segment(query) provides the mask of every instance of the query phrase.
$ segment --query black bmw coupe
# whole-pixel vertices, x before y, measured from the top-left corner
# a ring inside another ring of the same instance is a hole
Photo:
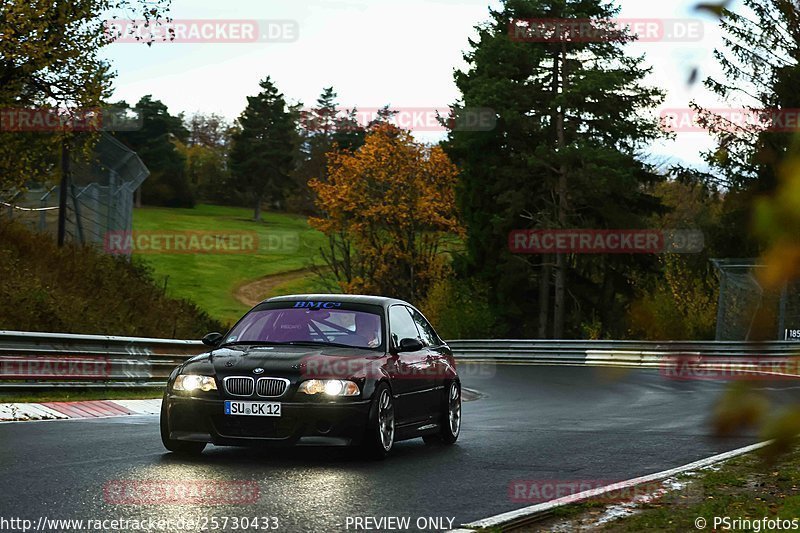
[[[166,448],[177,453],[198,454],[209,444],[240,446],[277,445],[358,445],[369,455],[380,459],[388,454],[396,441],[421,437],[428,443],[454,443],[459,435],[461,423],[461,385],[451,350],[421,313],[405,301],[381,297],[345,295],[295,295],[269,299],[253,308],[225,335],[211,333],[202,340],[212,351],[190,358],[170,374],[161,411],[161,437]]]

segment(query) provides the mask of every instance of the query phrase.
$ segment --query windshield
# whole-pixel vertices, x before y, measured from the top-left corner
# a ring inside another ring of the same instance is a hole
[[[257,308],[245,316],[234,328],[225,339],[225,343],[245,344],[249,342],[258,343],[277,343],[281,344],[294,343],[316,343],[370,349],[379,349],[383,341],[382,322],[378,307],[375,312],[351,309],[315,309],[288,307],[280,308]]]

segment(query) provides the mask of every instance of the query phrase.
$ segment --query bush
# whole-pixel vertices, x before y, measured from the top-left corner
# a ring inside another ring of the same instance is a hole
[[[686,258],[666,255],[660,259],[663,269],[663,278],[659,278],[646,289],[641,291],[638,297],[631,305],[628,312],[628,319],[632,338],[651,340],[714,340],[716,324],[717,289],[713,275],[706,264],[699,268]]]
[[[144,264],[105,254],[90,246],[68,245],[60,249],[50,236],[32,233],[19,225],[0,220],[0,302],[0,330],[14,330],[176,338],[198,338],[210,331],[223,331],[225,326],[212,318],[190,301],[168,298],[154,280],[150,269]]]
[[[422,311],[435,327],[440,336],[448,340],[471,338],[475,339],[500,337],[502,332],[498,331],[496,321],[488,303],[488,287],[474,280],[465,280],[452,277],[444,277],[433,284],[421,306]]]

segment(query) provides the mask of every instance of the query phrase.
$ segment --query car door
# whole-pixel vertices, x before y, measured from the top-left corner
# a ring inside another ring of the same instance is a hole
[[[444,343],[424,316],[414,308],[409,308],[425,347],[426,357],[429,364],[430,374],[433,379],[432,385],[434,388],[433,401],[429,403],[428,407],[431,411],[431,415],[439,415],[439,409],[443,404],[443,391],[446,381],[450,380],[456,373],[451,362],[451,353],[448,346]]]
[[[413,423],[425,420],[430,416],[429,404],[434,386],[431,363],[427,349],[423,349],[412,352],[402,352],[393,357],[394,364],[389,369],[396,398],[397,414],[401,424]],[[399,345],[400,341],[405,338],[421,339],[409,309],[404,305],[399,305],[390,306],[389,316],[390,342],[395,350]]]
[[[415,309],[411,308],[410,310],[427,352],[429,361],[435,366],[435,372],[433,372],[436,387],[440,388],[448,377],[452,377],[452,371],[449,371],[449,364],[447,357],[450,353],[449,349],[446,344],[442,341],[431,325],[421,313]]]

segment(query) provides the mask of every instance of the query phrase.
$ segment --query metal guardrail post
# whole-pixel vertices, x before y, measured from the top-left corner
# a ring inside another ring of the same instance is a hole
[[[39,231],[43,233],[46,232],[47,226],[47,222],[46,217],[47,211],[46,211],[48,200],[53,191],[58,187],[52,186],[40,199],[40,208]]]

